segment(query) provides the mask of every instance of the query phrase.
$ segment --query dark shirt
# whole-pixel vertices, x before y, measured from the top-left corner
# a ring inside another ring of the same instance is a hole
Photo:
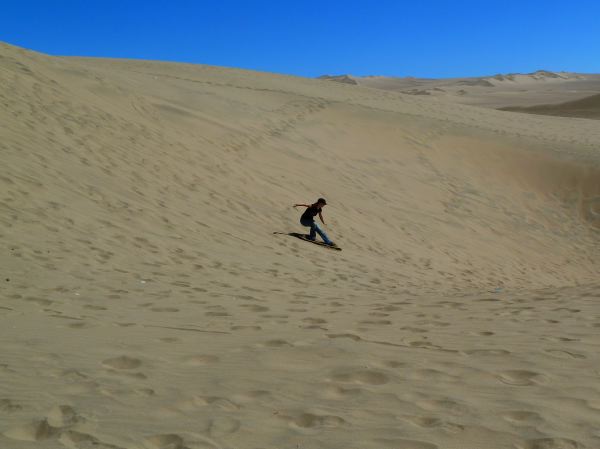
[[[314,222],[314,218],[317,214],[321,212],[322,210],[321,208],[316,206],[316,204],[313,204],[305,210],[305,211],[301,217],[300,221],[313,222]]]

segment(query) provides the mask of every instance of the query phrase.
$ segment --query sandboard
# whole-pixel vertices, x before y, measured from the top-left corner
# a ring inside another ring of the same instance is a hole
[[[342,249],[336,245],[328,245],[321,241],[314,241],[309,238],[309,235],[305,234],[296,233],[292,232],[293,233],[288,233],[274,232],[274,234],[279,234],[292,236],[310,243],[330,249],[334,250],[341,251]]]

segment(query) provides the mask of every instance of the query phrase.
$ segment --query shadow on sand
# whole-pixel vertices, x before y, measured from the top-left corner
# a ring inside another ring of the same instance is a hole
[[[321,241],[314,241],[309,239],[309,235],[293,232],[288,233],[278,232],[273,232],[273,234],[282,235],[286,235],[290,236],[295,237],[301,240],[317,245],[330,249],[341,251],[341,247],[340,249],[337,245],[332,246],[328,245]]]

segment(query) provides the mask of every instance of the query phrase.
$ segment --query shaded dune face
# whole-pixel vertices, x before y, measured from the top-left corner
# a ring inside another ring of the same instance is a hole
[[[568,117],[577,117],[593,119],[600,119],[600,94],[596,94],[577,100],[554,104],[544,104],[526,107],[509,107],[501,108],[502,110],[526,113]]]
[[[2,118],[5,128],[2,149],[6,162],[2,168],[4,228],[14,245],[32,249],[50,235],[73,242],[72,252],[92,268],[106,265],[125,271],[142,264],[170,264],[177,260],[204,266],[197,253],[210,254],[211,264],[226,264],[242,247],[268,258],[276,246],[294,244],[273,240],[272,231],[298,231],[297,214],[288,205],[322,195],[334,199],[327,208],[332,239],[388,271],[389,280],[398,274],[428,285],[481,286],[504,284],[570,283],[588,280],[596,269],[598,240],[593,231],[599,224],[599,179],[594,145],[599,131],[586,122],[567,121],[559,131],[557,121],[455,105],[335,83],[213,67],[138,61],[54,58],[4,45],[2,49]],[[347,265],[345,275],[375,282],[369,274]],[[179,241],[185,248],[176,253],[170,240]],[[68,269],[78,257],[69,257],[64,268]],[[248,262],[260,267],[260,256]]]

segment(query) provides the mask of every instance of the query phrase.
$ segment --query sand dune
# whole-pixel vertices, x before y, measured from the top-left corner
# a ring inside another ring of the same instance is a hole
[[[0,149],[2,302],[0,306],[0,445],[4,447],[164,449],[229,448],[551,449],[600,447],[597,421],[600,413],[599,363],[600,129],[595,121],[502,112],[346,84],[207,66],[138,61],[51,57],[3,44],[0,48]],[[276,232],[302,232],[293,203],[311,201],[325,195],[326,230],[344,251],[334,252]]]
[[[527,107],[543,104],[555,104],[580,100],[600,92],[600,75],[565,72],[553,72],[545,70],[541,70],[528,74],[500,74],[492,76],[442,79],[428,79],[409,77],[402,78],[378,76],[357,77],[348,75],[328,76],[324,79],[413,95],[428,95],[442,101],[492,108],[519,107]]]
[[[575,117],[595,119],[600,119],[600,94],[596,94],[579,100],[556,104],[541,105],[526,107],[510,107],[502,108],[503,110],[526,113],[568,117]]]

